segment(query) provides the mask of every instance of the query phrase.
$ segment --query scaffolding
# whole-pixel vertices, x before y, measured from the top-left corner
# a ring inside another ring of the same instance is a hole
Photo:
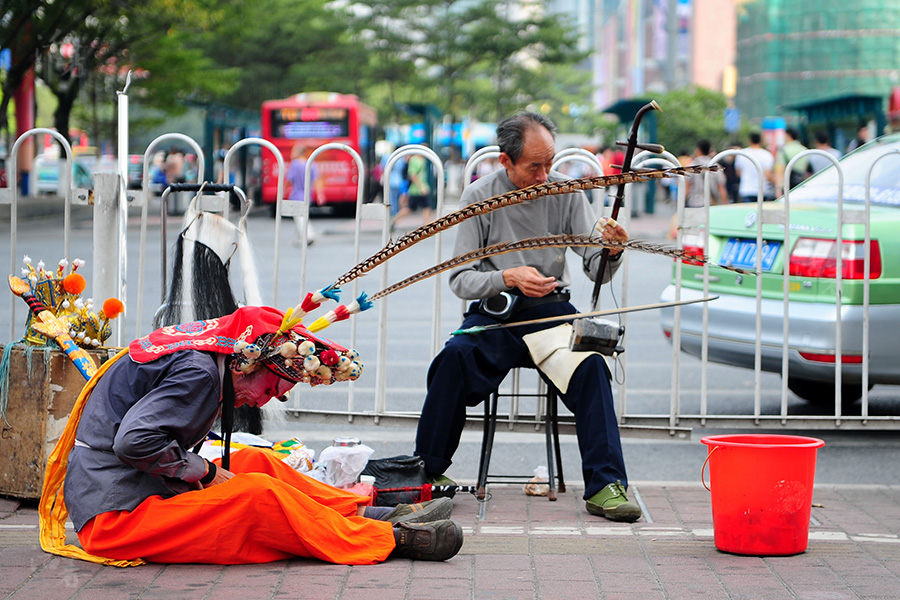
[[[742,113],[751,120],[758,122],[765,116],[778,115],[792,118],[792,107],[843,97],[875,96],[884,99],[880,110],[882,118],[891,89],[900,74],[896,60],[900,52],[900,3],[896,0],[860,0],[851,3],[841,0],[821,0],[815,3],[804,3],[786,0],[750,0],[740,5],[738,17],[737,66],[739,75],[736,102]],[[859,119],[877,120],[877,114],[861,114],[836,125],[854,130]]]

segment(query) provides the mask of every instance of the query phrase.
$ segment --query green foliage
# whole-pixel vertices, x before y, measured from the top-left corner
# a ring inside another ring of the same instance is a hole
[[[676,155],[684,151],[689,155],[693,150],[697,141],[704,138],[710,141],[716,150],[722,150],[728,147],[733,137],[724,130],[724,112],[727,106],[727,99],[719,92],[699,87],[691,87],[668,92],[655,97],[664,112],[658,115],[658,142],[662,144],[671,152]]]
[[[185,42],[202,52],[218,65],[234,84],[232,92],[218,95],[215,101],[250,109],[258,109],[264,100],[285,97],[303,91],[323,90],[347,93],[361,93],[358,81],[366,61],[360,46],[351,43],[345,15],[339,10],[329,8],[324,0],[258,0],[253,2],[232,1],[228,17],[214,29]]]
[[[185,101],[209,102],[256,110],[265,99],[285,97],[298,92],[324,90],[356,94],[378,111],[381,123],[412,118],[402,112],[402,104],[432,104],[454,120],[464,117],[492,121],[520,109],[550,107],[549,113],[565,130],[593,133],[604,127],[602,119],[587,107],[592,90],[589,79],[573,67],[586,57],[578,48],[576,32],[559,18],[547,15],[542,2],[527,0],[509,3],[486,0],[364,0],[357,2],[322,0],[146,0],[136,3],[125,0],[7,0],[6,21],[0,21],[0,39],[21,42],[22,23],[33,21],[33,47],[39,58],[39,76],[57,96],[55,125],[66,128],[70,118],[96,134],[112,131],[115,115],[115,91],[123,89],[125,72],[134,69],[130,94],[132,106],[173,114],[183,111]],[[75,63],[60,57],[58,43],[66,41],[76,45]]]
[[[595,111],[590,104],[591,88],[589,80],[590,75],[572,65],[561,65],[550,67],[541,65],[539,71],[552,70],[552,78],[555,84],[544,87],[534,87],[530,73],[526,72],[519,73],[515,83],[522,91],[517,94],[527,93],[531,98],[526,107],[530,110],[546,113],[557,125],[560,131],[592,135],[601,140],[612,136],[605,132],[616,124],[609,122],[607,117]]]
[[[216,65],[200,51],[187,47],[184,40],[197,31],[214,26],[223,16],[220,5],[209,0],[146,0],[140,4],[113,0],[105,2],[65,2],[48,3],[48,7],[59,10],[58,19],[67,25],[55,35],[53,43],[45,43],[35,49],[41,55],[35,66],[37,75],[57,98],[53,125],[60,131],[68,131],[73,111],[77,124],[89,129],[93,138],[99,138],[104,130],[114,135],[116,91],[124,88],[126,74],[132,70],[134,85],[128,90],[131,96],[150,105],[177,111],[181,106],[172,100],[186,99],[198,94],[212,95],[225,92],[232,88],[227,79],[210,79],[205,76]],[[46,11],[34,10],[32,19],[40,17],[41,23],[47,19]],[[62,43],[71,48],[71,55],[61,53]],[[80,98],[82,106],[78,111],[73,109]]]
[[[8,134],[7,108],[15,92],[19,87],[25,75],[35,64],[36,57],[62,38],[96,8],[100,0],[72,0],[65,3],[51,0],[11,0],[0,6],[0,47],[10,49],[12,56],[11,65],[2,81],[2,97],[0,97],[0,129]]]
[[[580,81],[577,86],[564,79],[569,72],[564,67],[585,58],[577,49],[575,33],[556,17],[544,15],[537,1],[524,1],[515,3],[516,15],[511,13],[511,4],[485,0],[436,0],[413,2],[406,0],[372,0],[360,2],[354,23],[355,36],[369,52],[373,63],[385,67],[381,74],[392,101],[432,103],[455,120],[463,115],[483,120],[495,120],[537,101],[552,97],[559,105],[574,104],[589,95],[590,90]]]

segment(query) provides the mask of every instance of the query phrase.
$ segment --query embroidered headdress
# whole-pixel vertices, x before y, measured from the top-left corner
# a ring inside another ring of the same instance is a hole
[[[128,348],[133,361],[144,363],[181,350],[190,349],[232,355],[231,370],[247,373],[263,366],[289,381],[328,385],[336,381],[357,379],[362,371],[358,353],[326,339],[314,335],[296,319],[291,319],[291,311],[284,313],[272,307],[247,306],[223,317],[163,327],[133,341]]]

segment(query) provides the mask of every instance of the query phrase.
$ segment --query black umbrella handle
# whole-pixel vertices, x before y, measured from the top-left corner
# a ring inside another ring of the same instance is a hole
[[[641,121],[645,114],[652,110],[662,110],[654,99],[639,109],[634,118],[626,145],[625,155],[620,172],[625,173],[632,170],[631,165],[636,147],[645,146],[637,141],[638,133]],[[603,276],[609,261],[609,248],[604,248],[601,254],[600,265],[593,289],[591,299],[592,310],[597,308]],[[613,220],[617,219],[619,211],[624,200],[625,183],[620,183],[617,187],[615,199],[610,216]],[[659,145],[660,152],[664,149]]]

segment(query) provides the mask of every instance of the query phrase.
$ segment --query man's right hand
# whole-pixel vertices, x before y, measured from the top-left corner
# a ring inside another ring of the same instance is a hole
[[[221,467],[222,466],[217,466],[215,475],[212,481],[201,487],[206,488],[223,483],[234,477],[234,473]]]
[[[525,296],[534,297],[543,297],[556,289],[557,283],[555,277],[544,277],[536,268],[529,266],[520,266],[512,268],[503,271],[503,277],[505,285],[510,288],[518,288]]]

